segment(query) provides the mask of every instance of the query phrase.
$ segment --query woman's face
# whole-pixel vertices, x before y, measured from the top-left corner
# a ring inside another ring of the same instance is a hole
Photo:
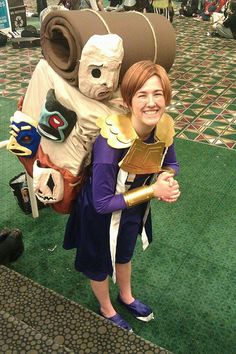
[[[165,101],[163,93],[163,90],[160,78],[158,76],[154,75],[144,83],[144,84],[135,94],[132,100],[132,118],[131,116],[132,123],[137,133],[139,134],[151,131],[156,125],[165,111]]]

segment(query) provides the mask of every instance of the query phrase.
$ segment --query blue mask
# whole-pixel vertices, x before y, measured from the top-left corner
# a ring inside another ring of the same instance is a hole
[[[27,157],[32,157],[36,154],[41,138],[37,131],[36,126],[37,128],[37,122],[32,119],[23,113],[18,110],[11,119],[11,124],[10,126],[11,130],[10,132],[11,136],[7,146],[8,150],[17,155]]]

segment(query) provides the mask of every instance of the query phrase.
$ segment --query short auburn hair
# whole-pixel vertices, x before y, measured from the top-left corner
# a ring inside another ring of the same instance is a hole
[[[163,94],[165,99],[165,104],[168,105],[170,104],[172,92],[171,91],[171,85],[166,71],[163,67],[148,60],[144,60],[146,61],[141,61],[134,64],[127,70],[124,76],[120,86],[121,95],[125,104],[131,109],[132,104],[132,100],[137,91],[143,86],[148,79],[155,75],[159,77],[161,81],[163,90]]]

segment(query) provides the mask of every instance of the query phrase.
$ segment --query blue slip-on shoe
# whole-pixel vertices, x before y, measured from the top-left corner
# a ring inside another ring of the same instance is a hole
[[[122,305],[132,314],[139,320],[146,322],[148,322],[153,319],[154,319],[154,315],[151,308],[147,305],[144,304],[138,300],[137,299],[135,300],[130,304],[128,304],[124,303],[119,294],[117,298],[117,299],[120,304]]]
[[[129,331],[129,332],[133,332],[132,328],[131,327],[128,322],[126,322],[117,312],[114,316],[107,318],[109,317],[105,317],[101,312],[100,310],[99,313],[103,318],[104,318],[112,322],[118,326]]]

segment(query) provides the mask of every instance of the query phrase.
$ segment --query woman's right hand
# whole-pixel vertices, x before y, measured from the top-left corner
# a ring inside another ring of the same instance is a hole
[[[152,186],[154,193],[154,197],[160,200],[171,203],[176,201],[180,195],[179,185],[177,181],[173,179],[173,174],[171,174],[167,172],[163,172],[158,176],[157,180]]]

